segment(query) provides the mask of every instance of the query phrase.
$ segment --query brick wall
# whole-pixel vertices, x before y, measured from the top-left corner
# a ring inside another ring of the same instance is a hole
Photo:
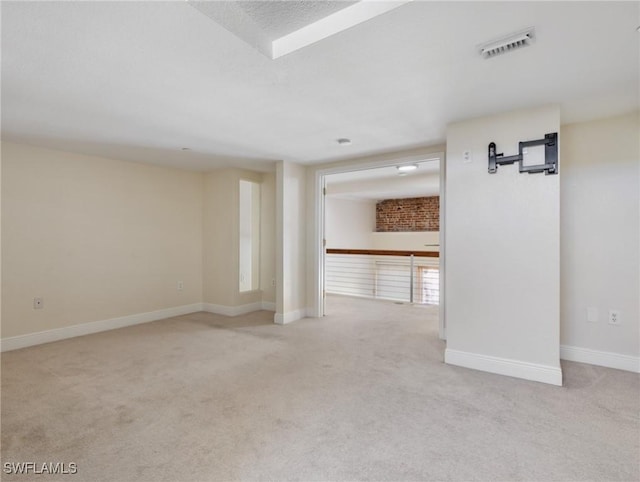
[[[380,201],[376,205],[376,232],[404,232],[427,231],[439,231],[439,196],[432,197],[424,197],[400,199],[392,199]]]

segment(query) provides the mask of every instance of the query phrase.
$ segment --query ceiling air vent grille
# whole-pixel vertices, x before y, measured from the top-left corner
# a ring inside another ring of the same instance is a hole
[[[487,59],[531,45],[533,43],[535,36],[535,32],[533,26],[524,30],[516,32],[511,34],[478,46],[479,51],[483,58]]]

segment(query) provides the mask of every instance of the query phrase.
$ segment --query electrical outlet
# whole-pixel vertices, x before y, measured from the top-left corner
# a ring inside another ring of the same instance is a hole
[[[182,291],[184,289],[184,285],[183,281],[177,281],[177,289],[178,291]]]
[[[472,162],[472,158],[471,151],[469,150],[467,150],[463,152],[463,163],[470,163]]]
[[[588,307],[587,310],[587,321],[590,322],[598,322],[598,309],[594,307]]]
[[[616,310],[609,310],[609,324],[614,325],[620,325],[621,323],[621,316],[620,311]]]
[[[37,297],[33,299],[33,308],[36,309],[43,309],[43,299],[41,298],[37,298]]]
[[[271,282],[271,286],[274,287],[276,286],[276,279],[274,278],[272,278]]]

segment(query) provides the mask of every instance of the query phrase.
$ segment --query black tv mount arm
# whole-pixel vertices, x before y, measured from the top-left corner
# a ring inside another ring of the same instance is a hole
[[[488,172],[492,174],[496,173],[499,165],[508,165],[519,162],[519,173],[525,172],[530,174],[544,172],[546,175],[558,173],[558,152],[557,133],[549,133],[542,139],[519,142],[519,154],[511,156],[504,157],[503,153],[496,153],[496,144],[492,141],[488,147]],[[523,148],[545,145],[545,164],[524,166]]]

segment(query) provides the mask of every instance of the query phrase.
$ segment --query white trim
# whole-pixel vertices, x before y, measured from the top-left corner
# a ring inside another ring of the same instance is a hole
[[[376,0],[362,0],[309,24],[293,32],[273,40],[271,45],[272,59],[276,59],[287,54],[298,50],[322,40],[399,7],[413,0],[397,0],[393,2],[383,2]]]
[[[324,285],[325,268],[324,245],[323,241],[325,237],[325,225],[324,221],[325,215],[325,201],[323,192],[325,185],[324,173],[316,170],[315,174],[313,190],[314,208],[314,230],[312,259],[315,270],[312,283],[313,293],[313,316],[318,317],[324,316],[324,297],[322,292]]]
[[[311,311],[309,308],[303,308],[303,309],[291,311],[286,313],[275,313],[274,318],[274,323],[282,325],[288,324],[301,319],[307,317],[307,313]]]
[[[562,386],[562,371],[560,367],[536,364],[522,361],[472,353],[449,349],[445,349],[445,363],[492,373],[530,380],[560,386]]]
[[[8,351],[101,332],[164,319],[196,312],[204,311],[231,316],[235,316],[261,310],[270,311],[275,311],[275,303],[263,301],[234,307],[204,303],[198,303],[169,308],[161,310],[90,322],[39,332],[0,339],[0,352]]]
[[[439,338],[446,341],[446,305],[445,301],[446,291],[445,287],[446,275],[446,188],[446,155],[443,155],[439,161],[439,245],[438,249],[439,253],[438,259],[439,275],[439,307],[438,314]]]
[[[233,317],[261,310],[270,311],[275,311],[275,302],[270,302],[262,301],[237,306],[221,305],[209,303],[203,303],[203,311],[226,316]]]
[[[23,335],[5,338],[0,341],[0,351],[4,352],[41,344],[92,334],[149,322],[196,312],[203,311],[203,303],[195,303],[195,304],[179,306],[151,312],[142,313],[109,319],[85,323],[39,332]]]
[[[226,316],[233,317],[261,310],[263,309],[263,302],[255,302],[236,306],[222,305],[207,303],[203,303],[203,311]]]
[[[640,357],[637,357],[609,352],[601,351],[578,347],[565,345],[560,345],[560,356],[562,360],[577,362],[617,369],[628,371],[636,373],[640,373]]]

